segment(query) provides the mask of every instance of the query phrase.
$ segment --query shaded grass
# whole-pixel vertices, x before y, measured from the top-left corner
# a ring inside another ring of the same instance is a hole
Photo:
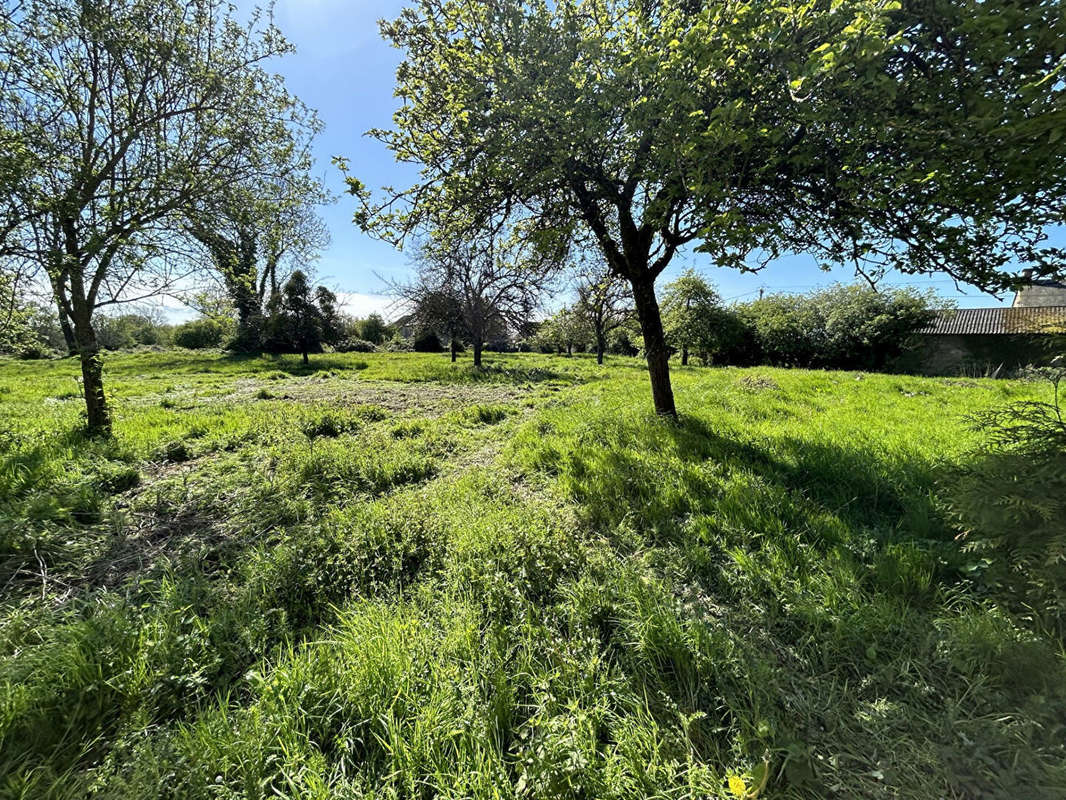
[[[665,424],[647,413],[645,374],[628,359],[599,370],[590,359],[507,355],[479,374],[439,356],[321,356],[305,374],[294,361],[161,353],[110,359],[119,423],[112,443],[87,442],[79,436],[76,401],[43,402],[69,390],[69,363],[0,366],[0,521],[6,524],[0,645],[0,794],[27,797],[378,797],[727,797],[726,777],[770,768],[767,798],[1061,797],[1066,789],[1066,675],[1062,643],[1008,611],[957,547],[934,490],[936,477],[970,446],[962,415],[1034,392],[1026,384],[775,370],[675,370],[682,424]],[[448,404],[429,414],[414,401],[447,390]],[[377,392],[352,397],[353,380]]]

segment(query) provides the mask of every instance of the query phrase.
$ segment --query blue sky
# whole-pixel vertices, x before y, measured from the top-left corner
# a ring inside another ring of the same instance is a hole
[[[329,159],[336,154],[349,158],[352,172],[371,187],[407,185],[416,175],[412,166],[396,164],[384,146],[363,134],[370,128],[389,127],[396,102],[393,97],[394,73],[401,54],[381,40],[376,20],[395,17],[404,4],[401,0],[278,0],[274,10],[277,24],[296,47],[296,54],[275,62],[275,69],[285,77],[289,89],[318,112],[326,127],[316,144],[316,169],[335,193],[342,194],[343,183]],[[388,308],[388,279],[403,279],[408,271],[407,256],[360,233],[352,224],[353,200],[344,196],[323,212],[333,239],[317,267],[319,280],[342,293],[349,311],[358,315]],[[758,296],[759,291],[803,291],[854,277],[846,267],[823,273],[808,256],[785,257],[755,275],[714,268],[707,258],[691,254],[676,258],[665,279],[691,266],[705,273],[726,300]],[[920,277],[892,275],[884,283],[931,287],[965,307],[998,305],[998,300],[969,286],[961,294],[946,276]],[[253,4],[245,0],[239,4],[245,11]]]

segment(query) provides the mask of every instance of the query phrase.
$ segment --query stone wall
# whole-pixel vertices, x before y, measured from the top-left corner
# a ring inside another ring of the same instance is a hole
[[[925,375],[981,377],[996,375],[1005,376],[1029,365],[1046,365],[1057,355],[1066,354],[1066,335],[928,335],[922,337],[916,345],[897,360],[894,366],[897,371]]]

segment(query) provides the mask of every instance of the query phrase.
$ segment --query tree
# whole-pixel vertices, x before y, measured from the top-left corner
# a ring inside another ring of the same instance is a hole
[[[270,313],[266,321],[269,345],[277,352],[300,352],[304,365],[309,364],[309,352],[319,352],[323,344],[334,343],[340,337],[343,327],[336,308],[337,297],[323,285],[312,289],[307,277],[301,270],[295,270],[278,294],[273,295],[269,303]]]
[[[44,270],[63,317],[69,320],[81,362],[88,428],[93,433],[109,433],[111,418],[106,400],[94,316],[101,307],[151,296],[173,285],[188,271],[174,267],[182,250],[179,219],[183,210],[234,185],[243,185],[264,170],[261,155],[269,142],[287,138],[294,105],[280,78],[263,70],[261,63],[291,49],[270,21],[256,14],[248,26],[239,23],[223,0],[29,0],[15,5],[0,48],[13,59],[5,66],[10,91],[0,111],[0,130],[17,136],[16,145],[26,167],[10,198],[14,226],[4,245],[35,261]]]
[[[705,355],[716,349],[716,337],[720,323],[721,300],[718,294],[700,275],[690,269],[665,287],[662,304],[664,328],[668,345],[681,352],[681,365],[687,365],[690,353],[694,351]]]
[[[779,365],[844,369],[882,369],[892,359],[900,355],[920,329],[931,322],[936,310],[946,306],[934,296],[907,289],[877,291],[867,285],[837,285],[805,295],[772,294],[760,299],[736,306],[733,311],[735,319],[747,329],[747,340],[735,348],[734,358],[741,361],[760,360]]]
[[[367,317],[359,322],[359,335],[363,340],[371,342],[376,345],[383,344],[391,335],[391,331],[389,326],[381,315],[377,313],[372,313]]]
[[[539,296],[563,266],[557,251],[514,230],[508,235],[490,231],[477,234],[469,231],[463,240],[446,239],[426,241],[415,258],[419,274],[413,284],[394,288],[415,307],[429,298],[438,298],[446,303],[453,298],[461,325],[470,339],[475,366],[481,367],[483,350],[493,333],[508,328],[515,330],[530,319],[539,302]]]
[[[382,24],[383,35],[405,54],[397,73],[395,129],[374,132],[401,160],[422,165],[417,184],[377,199],[352,175],[348,187],[360,200],[356,224],[395,243],[446,211],[460,211],[464,224],[478,224],[499,213],[526,215],[572,239],[595,242],[612,272],[630,283],[642,330],[655,407],[661,415],[676,415],[655,281],[679,250],[689,247],[708,254],[718,266],[752,270],[787,252],[809,252],[825,264],[847,261],[872,278],[893,267],[911,273],[940,271],[987,288],[1010,284],[1005,268],[1020,262],[1047,274],[1061,253],[1042,245],[1045,227],[1063,221],[1066,190],[1066,137],[1062,137],[1066,19],[1055,2],[1018,4],[1010,0],[850,0],[794,4],[765,0],[738,3],[721,0],[501,0],[489,4],[455,0],[415,0],[395,21]]]
[[[582,348],[590,337],[590,329],[586,322],[576,311],[576,306],[565,306],[542,322],[537,331],[536,338],[541,347],[555,350],[561,354],[565,349],[567,356],[572,356],[575,345]]]
[[[38,300],[31,288],[20,282],[18,271],[10,273],[6,270],[0,270],[0,353],[14,355],[25,358],[40,358],[59,350],[64,344],[63,335],[53,309]]]
[[[0,353],[19,354],[34,339],[28,323],[28,310],[15,277],[0,272]]]
[[[598,364],[602,365],[610,334],[625,324],[632,316],[631,296],[628,285],[607,269],[587,270],[580,278],[577,289],[578,298],[574,308],[574,314],[591,334],[595,343]]]
[[[186,209],[186,229],[206,250],[237,313],[237,332],[230,347],[239,352],[256,352],[262,347],[262,328],[266,304],[296,268],[306,269],[329,242],[329,232],[315,210],[331,197],[320,181],[310,176],[311,163],[310,142],[321,127],[314,114],[299,104],[293,109],[293,124],[284,138],[272,143],[267,174],[253,176],[246,185],[225,187],[219,194],[204,199]]]
[[[428,274],[423,274],[420,280],[403,288],[401,293],[411,310],[409,320],[416,325],[416,331],[431,331],[435,334],[441,333],[447,341],[452,363],[456,362],[462,338],[469,335],[465,326],[462,301],[450,286],[440,286],[437,281]]]
[[[14,200],[29,174],[31,166],[28,152],[23,141],[23,134],[14,124],[15,120],[6,114],[0,114],[0,261],[12,254],[9,238],[23,220],[24,211]],[[15,84],[16,64],[24,51],[24,38],[20,33],[14,17],[19,5],[0,4],[0,109],[19,103],[19,95]]]

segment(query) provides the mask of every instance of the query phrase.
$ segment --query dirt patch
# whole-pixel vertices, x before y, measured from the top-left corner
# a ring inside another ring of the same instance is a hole
[[[474,405],[510,404],[519,402],[535,392],[533,388],[494,384],[405,383],[384,381],[319,380],[312,378],[282,382],[272,382],[268,388],[273,400],[301,403],[323,402],[345,406],[370,405],[380,406],[396,414],[423,415],[430,413],[444,413]],[[243,380],[238,382],[233,392],[222,398],[214,398],[214,402],[243,403],[263,402],[255,398],[265,384],[257,380]]]
[[[745,376],[736,383],[744,389],[750,391],[779,391],[781,387],[777,382],[770,378],[762,376]]]

